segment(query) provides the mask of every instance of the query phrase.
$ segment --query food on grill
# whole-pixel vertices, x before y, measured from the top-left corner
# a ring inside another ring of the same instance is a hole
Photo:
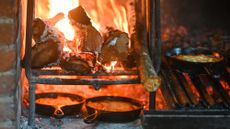
[[[62,106],[67,105],[72,105],[80,103],[80,101],[71,99],[72,98],[61,96],[59,96],[55,98],[40,98],[36,100],[36,102],[37,104],[48,105]]]
[[[194,62],[205,63],[218,62],[222,60],[223,58],[224,57],[219,57],[212,55],[196,54],[198,55],[186,55],[180,54],[182,55],[177,55],[173,57],[179,60],[182,60],[190,62]]]
[[[105,100],[101,100],[103,101],[99,101],[93,102],[94,101],[90,101],[86,104],[90,107],[92,107],[98,110],[108,111],[113,112],[122,112],[135,110],[140,108],[139,107],[128,102],[120,101],[112,100],[114,101]]]

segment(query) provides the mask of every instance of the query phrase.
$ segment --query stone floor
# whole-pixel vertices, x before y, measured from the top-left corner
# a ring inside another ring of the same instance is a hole
[[[37,116],[35,120],[36,125],[35,128],[38,129],[143,129],[141,125],[141,120],[139,119],[132,122],[126,123],[109,123],[99,122],[95,122],[92,124],[88,124],[84,123],[82,119],[76,117],[72,117],[60,119],[56,119],[52,117],[45,118],[40,116]],[[31,127],[28,127],[28,123],[27,118],[22,116],[21,119],[21,129],[31,129]]]

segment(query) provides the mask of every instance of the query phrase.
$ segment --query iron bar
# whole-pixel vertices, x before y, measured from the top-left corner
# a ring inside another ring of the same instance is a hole
[[[27,3],[27,14],[26,31],[26,42],[25,63],[26,71],[26,75],[29,81],[29,103],[30,101],[29,108],[29,112],[28,125],[32,127],[33,129],[35,122],[35,94],[36,86],[34,82],[32,81],[31,64],[31,57],[32,39],[32,24],[34,11],[34,7],[35,1],[33,0],[28,0]]]
[[[59,76],[66,75],[72,75],[77,76],[75,75],[84,76],[114,76],[125,75],[123,76],[130,75],[137,75],[138,73],[138,71],[136,70],[130,70],[114,71],[110,72],[112,73],[102,72],[98,72],[90,74],[80,74],[76,72],[71,71],[71,72],[66,71],[62,70],[51,70],[53,69],[48,70],[34,69],[32,71],[33,75],[39,76],[40,75],[61,75]]]
[[[165,85],[170,93],[173,100],[175,104],[176,105],[180,107],[182,106],[180,105],[178,99],[179,101],[179,99],[175,93],[174,88],[171,87],[175,84],[173,84],[173,80],[171,75],[170,72],[169,73],[167,69],[166,71],[166,66],[165,65],[167,64],[163,63],[161,71],[162,71],[162,75],[165,83]]]
[[[176,70],[175,74],[180,84],[180,85],[183,89],[184,90],[187,97],[193,106],[198,105],[199,101],[198,102],[194,93],[192,93],[192,91],[189,85],[188,85],[186,80],[185,80],[184,76],[181,72],[177,71]]]
[[[189,74],[190,78],[196,87],[200,95],[204,101],[204,107],[205,105],[208,109],[209,108],[215,105],[215,102],[213,98],[208,94],[206,90],[202,84],[202,82],[201,82],[199,77],[195,75]]]
[[[35,97],[36,83],[30,80],[29,85],[30,85],[29,88],[29,115],[28,122],[29,126],[31,126],[33,128],[35,124]]]
[[[62,85],[110,85],[127,84],[139,84],[140,82],[139,78],[135,78],[131,79],[127,78],[128,79],[115,79],[111,80],[107,79],[89,78],[79,79],[73,79],[57,78],[36,78],[36,83],[41,84],[45,84]]]
[[[32,75],[31,70],[31,56],[32,40],[32,33],[33,35],[32,29],[32,25],[34,14],[34,7],[35,1],[33,0],[27,0],[27,14],[26,29],[26,44],[25,51],[26,49],[25,54],[25,61],[24,61],[26,69],[26,75],[28,79],[29,81]]]
[[[150,96],[149,107],[150,111],[153,110],[157,109],[156,108],[156,92],[150,92]]]
[[[219,80],[212,78],[212,79],[214,83],[214,88],[220,93],[222,97],[228,105],[228,108],[230,108],[230,97],[226,91],[227,90],[223,89],[222,85],[220,84]]]
[[[163,79],[162,86],[161,85],[160,89],[164,97],[168,107],[168,109],[173,109],[177,108],[177,106],[174,101],[170,93],[169,94],[169,90],[168,90],[166,85],[168,84],[166,84],[167,82],[164,78],[165,77],[161,76]]]
[[[160,16],[161,18],[160,13],[160,0],[155,0],[155,41],[156,39],[155,44],[156,51],[154,51],[155,53],[154,57],[155,59],[153,63],[155,63],[155,66],[154,64],[157,73],[159,73],[161,66],[161,48],[162,50],[161,45],[162,47],[161,40],[161,23]]]

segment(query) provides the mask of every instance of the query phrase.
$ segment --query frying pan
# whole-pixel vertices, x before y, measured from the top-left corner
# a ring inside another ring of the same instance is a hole
[[[200,74],[208,74],[211,78],[215,85],[214,84],[214,88],[220,92],[222,96],[226,101],[229,107],[230,105],[230,99],[228,95],[220,83],[220,76],[224,74],[222,73],[226,73],[225,66],[224,58],[221,54],[216,51],[213,51],[207,48],[174,48],[172,49],[171,49],[166,52],[166,56],[170,65],[175,69],[179,70],[179,71],[188,73],[192,81],[197,87],[198,91],[199,89],[201,93],[206,94],[204,90],[203,91],[204,87],[200,82],[199,77]],[[204,62],[192,62],[178,59],[173,56],[180,55],[198,55],[196,54],[212,55],[222,59],[218,60],[220,61],[212,62],[208,62],[202,63]],[[200,94],[205,98],[207,98],[207,96]]]
[[[170,65],[174,68],[180,70],[180,71],[195,74],[199,74],[208,73],[214,75],[217,73],[222,73],[220,72],[224,70],[223,65],[224,67],[224,60],[222,59],[220,61],[212,62],[204,62],[206,63],[200,62],[192,62],[178,59],[173,56],[182,55],[195,55],[199,54],[208,55],[212,55],[218,57],[218,58],[223,58],[223,56],[221,56],[221,54],[215,51],[211,51],[210,49],[206,48],[174,48],[172,49],[171,49],[166,52],[166,56],[168,60]],[[210,69],[215,70],[213,71],[209,71]]]
[[[56,98],[60,96],[62,97],[66,97],[72,99],[70,100],[75,100],[79,101],[75,104],[65,105],[59,105],[49,104],[49,105],[38,103],[36,101],[36,113],[47,116],[53,116],[57,118],[61,118],[65,116],[72,115],[74,115],[79,114],[85,101],[86,100],[82,97],[78,95],[66,93],[57,93],[51,92],[49,93],[42,93],[36,94],[36,100],[42,98]]]
[[[107,122],[117,123],[128,122],[135,120],[140,117],[141,112],[143,108],[142,104],[136,100],[130,98],[114,96],[98,96],[100,97],[95,97],[87,99],[86,102],[86,108],[88,112],[88,116],[85,117],[84,120],[85,123],[91,123],[97,120]],[[110,111],[106,109],[102,108],[95,107],[91,105],[89,105],[89,101],[90,102],[96,103],[101,101],[105,101],[106,100],[108,102],[118,101],[128,103],[137,107],[137,108],[125,111]]]

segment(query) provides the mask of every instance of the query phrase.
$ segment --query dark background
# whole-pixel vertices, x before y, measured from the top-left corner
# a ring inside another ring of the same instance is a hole
[[[216,29],[217,28],[226,29],[224,30],[230,29],[230,0],[162,0],[161,2],[162,10],[161,8],[162,15],[163,25],[171,25],[173,24],[178,25],[182,25],[190,28],[197,29],[203,27],[212,28]]]

